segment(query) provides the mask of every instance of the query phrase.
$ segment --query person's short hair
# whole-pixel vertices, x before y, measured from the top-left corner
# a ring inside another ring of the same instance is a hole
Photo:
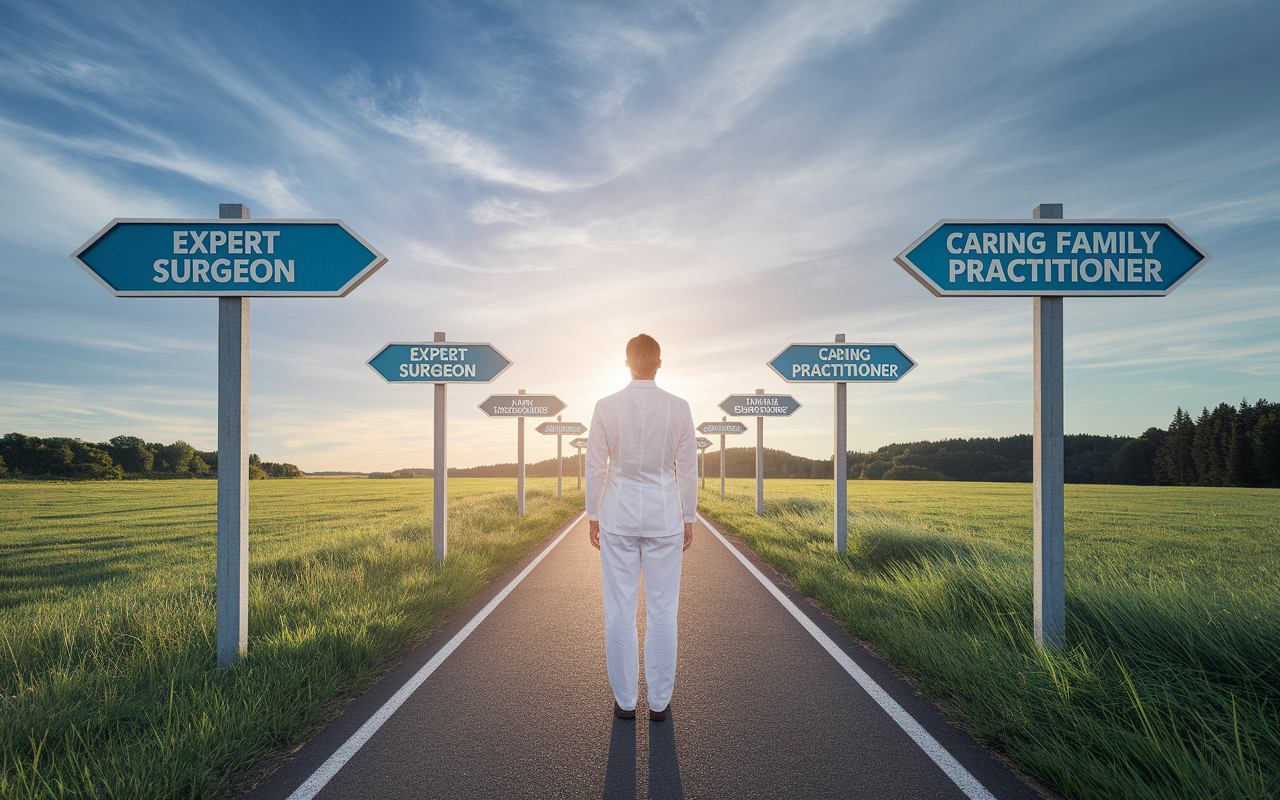
[[[629,341],[626,348],[626,354],[630,367],[642,373],[656,367],[661,357],[660,345],[652,337],[642,333]]]

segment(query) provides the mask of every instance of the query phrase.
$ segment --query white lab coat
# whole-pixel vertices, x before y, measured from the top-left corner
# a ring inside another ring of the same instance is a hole
[[[694,428],[688,402],[659,389],[653,380],[633,380],[624,390],[599,400],[593,414],[587,451],[586,498],[588,520],[599,520],[606,635],[606,653],[610,683],[619,706],[630,711],[638,702],[638,650],[637,611],[640,575],[643,570],[646,600],[645,669],[649,709],[666,710],[673,692],[677,650],[677,621],[684,523],[696,521],[697,484]]]
[[[683,524],[696,521],[697,486],[695,433],[688,402],[658,388],[653,380],[633,380],[624,390],[599,400],[593,414],[587,448],[586,479],[586,505],[589,520],[599,520],[601,528],[621,536],[661,537],[683,534]]]

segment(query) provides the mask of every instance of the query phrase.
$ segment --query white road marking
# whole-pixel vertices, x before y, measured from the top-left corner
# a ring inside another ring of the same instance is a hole
[[[698,513],[698,518],[840,665],[958,787],[970,800],[995,800],[994,796],[969,772],[903,708],[780,590],[770,581],[702,515]]]
[[[337,773],[422,684],[511,592],[568,534],[586,514],[585,508],[568,523],[558,538],[541,553],[479,612],[371,717],[300,786],[289,796],[288,800],[312,800]]]

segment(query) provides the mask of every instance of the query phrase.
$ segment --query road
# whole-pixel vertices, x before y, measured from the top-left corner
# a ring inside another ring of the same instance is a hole
[[[887,666],[739,544],[699,523],[683,569],[676,687],[667,722],[651,723],[644,717],[644,687],[637,721],[614,720],[605,666],[602,594],[598,554],[588,543],[585,517],[580,517],[536,548],[447,625],[414,648],[406,658],[250,793],[245,800],[369,798],[877,798],[1037,798],[1041,796],[916,692]]]

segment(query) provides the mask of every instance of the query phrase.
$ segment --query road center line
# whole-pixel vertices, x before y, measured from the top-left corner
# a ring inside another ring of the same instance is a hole
[[[970,800],[995,800],[994,796],[873,679],[780,590],[769,580],[702,515],[698,513],[698,518],[845,670],[894,721],[957,786]]]
[[[479,612],[410,679],[300,786],[289,796],[288,800],[311,800],[425,681],[543,559],[560,543],[585,515],[585,509],[565,525],[563,532]]]

